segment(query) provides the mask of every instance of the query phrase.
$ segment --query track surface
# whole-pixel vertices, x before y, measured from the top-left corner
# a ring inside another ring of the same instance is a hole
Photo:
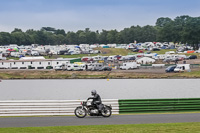
[[[0,127],[34,127],[53,126],[63,126],[82,125],[105,125],[124,124],[137,124],[156,123],[173,123],[192,122],[200,122],[200,113],[193,113],[189,114],[155,114],[135,115],[114,115],[109,118],[97,117],[86,117],[82,119],[78,118],[74,116],[70,116],[50,117],[16,117],[4,118],[0,118]]]

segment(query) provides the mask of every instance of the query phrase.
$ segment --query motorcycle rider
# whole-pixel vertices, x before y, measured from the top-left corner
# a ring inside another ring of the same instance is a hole
[[[97,108],[100,113],[102,109],[102,105],[101,107],[102,103],[101,98],[99,94],[98,95],[96,90],[92,90],[91,93],[91,95],[94,97],[90,97],[86,100],[92,99],[93,101],[91,103],[92,105],[96,105]]]

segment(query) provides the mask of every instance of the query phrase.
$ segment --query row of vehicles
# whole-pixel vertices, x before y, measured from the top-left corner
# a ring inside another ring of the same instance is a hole
[[[187,55],[180,55],[178,56],[173,58],[169,57],[166,58],[162,61],[165,62],[175,62],[184,60],[197,59],[197,56],[195,55],[185,56]]]
[[[104,66],[104,64],[102,63],[94,63],[86,64],[80,63],[76,63],[74,64],[60,65],[55,67],[55,70],[60,70],[75,71],[85,71],[83,70],[90,71],[111,71],[112,69],[111,65],[110,67],[108,66]],[[136,62],[125,62],[127,63],[123,63],[122,66],[118,67],[122,70],[128,70],[135,69],[139,69],[140,65],[141,64],[137,64]]]
[[[110,71],[113,69],[107,66],[104,66],[103,63],[97,63],[87,64],[77,63],[73,63],[75,64],[60,65],[55,67],[55,70],[60,70],[75,71],[84,71],[82,70],[91,71]]]
[[[117,61],[131,60],[135,60],[136,58],[136,56],[134,55],[120,56],[122,55],[117,55],[115,56],[98,56],[88,57],[84,57],[80,60],[82,60],[82,62],[87,62],[98,61],[102,60],[103,61],[114,61],[119,60]]]

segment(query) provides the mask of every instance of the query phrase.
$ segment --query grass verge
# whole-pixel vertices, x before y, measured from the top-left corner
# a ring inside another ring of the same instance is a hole
[[[197,123],[177,123],[157,124],[146,124],[118,125],[105,125],[77,126],[71,126],[51,127],[35,127],[15,128],[0,128],[0,133],[45,133],[95,133],[93,132],[98,133],[98,132],[105,133],[156,133],[199,133],[200,131],[200,122],[195,122]]]
[[[125,71],[127,72],[121,71],[113,71],[109,72],[103,71],[63,71],[45,70],[4,70],[0,71],[0,79],[108,79],[106,78],[113,79],[167,79],[186,78],[200,78],[200,70],[198,69],[196,69],[191,72],[179,73],[157,73],[147,72],[143,72]]]

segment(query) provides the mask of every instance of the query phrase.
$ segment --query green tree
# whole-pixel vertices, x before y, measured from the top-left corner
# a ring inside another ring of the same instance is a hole
[[[102,30],[102,31],[99,35],[99,43],[103,44],[107,44],[108,43],[107,38],[108,31],[104,30]]]
[[[164,27],[165,25],[170,23],[171,22],[173,21],[169,18],[167,16],[166,18],[162,17],[160,18],[158,18],[156,22],[156,26],[160,27]]]
[[[67,40],[69,44],[77,44],[78,42],[78,38],[76,34],[77,33],[72,32],[68,32],[67,35]]]
[[[0,44],[2,45],[6,45],[10,44],[10,42],[11,38],[10,33],[6,32],[0,32],[0,39],[1,37]]]
[[[118,34],[117,30],[112,30],[108,32],[107,37],[108,43],[116,43],[117,39],[117,34]]]

